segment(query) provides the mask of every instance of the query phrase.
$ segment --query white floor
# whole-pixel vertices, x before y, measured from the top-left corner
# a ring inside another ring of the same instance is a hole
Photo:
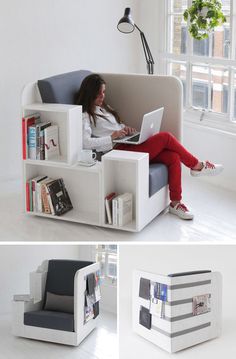
[[[72,223],[56,220],[30,216],[23,213],[22,208],[21,188],[18,182],[1,183],[0,202],[0,241],[92,241],[152,241],[156,242],[161,241],[176,241],[181,242],[206,241],[210,242],[214,241],[235,242],[236,238],[236,192],[231,192],[197,179],[186,176],[183,181],[184,195],[183,201],[194,211],[195,217],[193,221],[184,221],[166,212],[160,215],[151,222],[145,229],[138,233],[131,233],[118,230],[111,230],[103,228]]]
[[[40,359],[44,358],[57,359],[116,359],[118,358],[116,327],[116,319],[115,315],[102,311],[98,329],[97,327],[78,347],[73,347],[50,343],[27,339],[14,337],[11,333],[11,324],[10,315],[0,315],[0,359]]]
[[[151,359],[169,359],[175,357],[179,359],[197,359],[201,358],[205,359],[210,358],[218,359],[227,358],[236,358],[236,343],[235,345],[236,332],[235,319],[229,317],[225,318],[224,317],[222,337],[209,341],[205,342],[174,354],[170,354],[133,332],[131,328],[131,317],[129,309],[127,305],[121,307],[125,309],[124,310],[121,320],[120,327],[120,343],[119,348],[120,354],[119,359],[135,358],[140,359],[146,358]]]

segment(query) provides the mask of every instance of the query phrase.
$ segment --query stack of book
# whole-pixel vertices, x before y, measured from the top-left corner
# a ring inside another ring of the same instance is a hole
[[[107,221],[108,224],[111,224],[115,226],[123,226],[127,224],[132,221],[132,216],[133,198],[132,193],[126,193],[118,195],[114,192],[113,192],[106,196],[105,201],[105,206]]]
[[[22,118],[22,147],[23,159],[44,160],[55,159],[59,157],[58,125],[54,125],[49,121],[41,121],[40,114],[36,113],[35,114],[28,116]]]
[[[26,210],[30,212],[36,212],[50,214],[59,216],[65,213],[73,208],[71,201],[62,178],[57,179],[53,179],[46,176],[38,176],[31,179],[26,182]]]

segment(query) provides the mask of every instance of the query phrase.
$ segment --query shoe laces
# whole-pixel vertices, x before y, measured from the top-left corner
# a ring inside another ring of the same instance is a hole
[[[214,169],[215,167],[215,165],[208,161],[206,161],[205,164],[205,168]]]
[[[189,212],[188,208],[182,203],[179,203],[176,208],[178,210],[179,209],[183,211],[184,212]]]

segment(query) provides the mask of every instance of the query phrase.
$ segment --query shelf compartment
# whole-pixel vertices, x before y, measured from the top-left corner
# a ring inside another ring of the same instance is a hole
[[[24,170],[25,174],[25,182],[32,178],[40,175],[44,175],[54,179],[63,178],[67,190],[74,208],[61,216],[56,216],[38,212],[27,212],[27,213],[44,217],[52,218],[91,224],[98,225],[100,224],[100,199],[99,195],[100,191],[100,171],[85,171],[81,170],[77,167],[70,166],[49,166],[41,164],[32,164],[28,162],[25,162]]]
[[[71,164],[76,162],[78,159],[78,155],[82,148],[82,139],[79,135],[82,131],[82,111],[81,106],[70,105],[52,104],[39,104],[35,104],[24,106],[23,111],[23,117],[31,115],[35,113],[39,113],[41,118],[41,122],[47,121],[51,121],[52,125],[57,125],[59,130],[59,141],[60,157],[54,161],[54,158],[48,162],[59,162]]]

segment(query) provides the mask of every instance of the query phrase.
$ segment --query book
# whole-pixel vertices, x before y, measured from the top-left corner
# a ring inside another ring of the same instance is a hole
[[[55,214],[59,216],[74,208],[71,202],[71,201],[62,178],[59,178],[50,183],[47,183],[47,187],[52,204]]]
[[[117,210],[118,226],[123,226],[132,221],[132,200],[133,196],[132,193],[125,193],[123,194],[118,196],[117,199]]]
[[[42,212],[43,212],[47,214],[52,214],[51,209],[49,201],[49,194],[47,184],[48,184],[55,181],[54,180],[50,178],[46,178],[48,179],[43,180],[41,185],[41,189],[42,207]]]
[[[28,131],[28,157],[29,159],[36,160],[36,125],[31,125],[33,126],[29,126]]]
[[[39,196],[41,196],[41,192],[39,192],[39,188],[38,184],[42,181],[48,177],[46,176],[37,176],[31,180],[32,185],[32,189],[33,207],[33,211],[39,211],[39,203],[40,201]]]
[[[44,129],[44,139],[45,159],[47,160],[54,159],[59,157],[59,144],[58,127],[57,125],[53,125]]]
[[[108,224],[112,224],[112,199],[117,195],[115,194],[117,193],[113,192],[111,193],[105,197],[105,203],[106,215]]]
[[[26,211],[28,211],[29,213],[30,209],[30,183],[28,180],[26,183]]]
[[[51,126],[51,122],[49,121],[41,123],[40,123],[36,125],[36,159],[38,160],[43,159],[41,160],[45,159],[45,155],[44,140],[44,131],[47,127]]]
[[[112,201],[112,224],[115,226],[119,225],[118,224],[118,202],[117,197],[119,196],[117,196],[113,198]]]
[[[40,114],[36,113],[28,116],[24,116],[22,119],[22,156],[24,160],[28,158],[28,128],[33,125],[40,122],[41,121],[40,116]]]

